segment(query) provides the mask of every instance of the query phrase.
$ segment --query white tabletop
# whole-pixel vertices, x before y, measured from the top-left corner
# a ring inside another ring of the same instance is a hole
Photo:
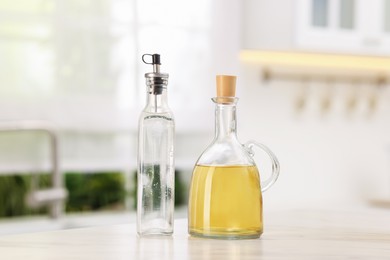
[[[157,237],[141,238],[137,237],[134,224],[113,225],[109,226],[17,235],[12,235],[0,237],[0,259],[21,259],[25,260],[46,259],[54,260],[59,259],[170,259],[210,259],[214,260],[223,259],[350,259],[390,259],[390,210],[323,211],[319,210],[291,210],[269,213],[265,214],[265,231],[260,239],[231,241],[193,238],[187,235],[187,223],[185,219],[178,219],[175,223],[175,234],[171,237]]]

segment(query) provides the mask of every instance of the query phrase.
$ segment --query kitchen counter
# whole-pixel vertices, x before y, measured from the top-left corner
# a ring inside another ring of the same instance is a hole
[[[161,259],[264,259],[390,259],[390,210],[359,209],[361,210],[340,210],[336,211],[322,210],[293,210],[265,213],[265,231],[260,239],[248,240],[214,240],[189,237],[187,233],[187,219],[176,219],[175,224],[175,234],[171,237],[151,237],[141,238],[137,237],[134,223],[108,226],[6,236],[0,237],[0,253],[1,259],[21,259],[25,260],[46,259],[54,260],[61,259]]]

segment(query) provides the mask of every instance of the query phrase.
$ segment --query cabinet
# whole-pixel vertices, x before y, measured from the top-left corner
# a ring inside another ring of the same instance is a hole
[[[270,49],[297,50],[375,55],[390,55],[390,0],[276,0],[272,1],[260,0],[245,0],[243,10],[243,48],[248,49]]]

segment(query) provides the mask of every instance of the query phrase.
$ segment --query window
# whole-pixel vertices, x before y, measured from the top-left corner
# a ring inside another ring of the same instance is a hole
[[[312,0],[312,16],[311,18],[312,22],[311,22],[313,26],[320,27],[327,27],[328,25],[328,21],[329,5],[328,0]]]
[[[390,0],[384,0],[384,10],[383,8],[384,14],[384,31],[386,32],[390,32]]]
[[[353,29],[355,26],[355,1],[353,0],[340,0],[339,17],[339,24],[340,28],[347,29]]]
[[[53,121],[67,128],[129,127],[129,115],[134,115],[134,110],[143,104],[145,92],[143,74],[149,69],[142,64],[141,57],[142,53],[159,52],[162,56],[162,71],[170,73],[171,103],[176,106],[192,105],[196,106],[196,103],[184,98],[190,89],[200,93],[199,85],[204,85],[204,77],[198,77],[210,70],[210,8],[210,1],[150,0],[6,0],[1,0],[0,8],[0,119],[45,119]]]

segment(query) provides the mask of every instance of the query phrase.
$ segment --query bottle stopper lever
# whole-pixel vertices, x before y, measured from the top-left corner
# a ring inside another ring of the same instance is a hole
[[[146,64],[154,65],[153,66],[153,72],[155,73],[159,73],[160,71],[160,66],[161,64],[160,59],[160,55],[158,54],[145,54],[143,55],[142,56],[142,61]],[[145,56],[149,56],[152,57],[152,62],[149,62],[145,60]]]

